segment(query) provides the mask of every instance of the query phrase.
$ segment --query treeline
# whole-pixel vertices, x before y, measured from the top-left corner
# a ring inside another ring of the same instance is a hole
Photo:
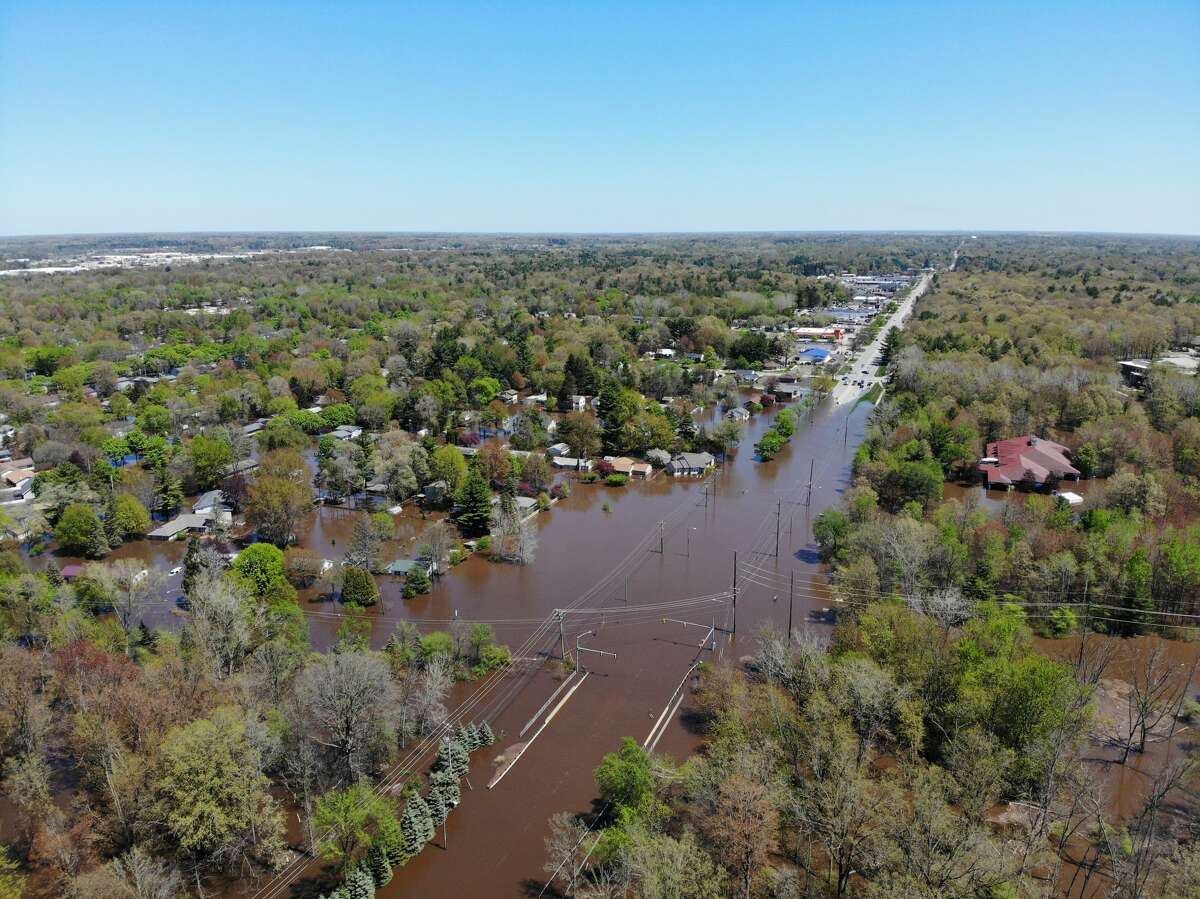
[[[1187,818],[1167,810],[1163,797],[1194,774],[1193,761],[1155,773],[1150,797],[1128,818],[1111,818],[1106,796],[1083,761],[1098,680],[1104,672],[1092,653],[1077,666],[1036,653],[1020,607],[983,603],[968,617],[917,613],[896,602],[861,606],[838,626],[828,647],[806,637],[765,631],[746,672],[707,668],[696,701],[696,724],[704,734],[701,749],[683,764],[648,754],[630,738],[597,767],[598,814],[557,814],[550,823],[545,870],[563,896],[715,897],[1033,897],[1098,887],[1115,896],[1184,896],[1200,882],[1200,851],[1187,837]],[[1141,726],[1153,727],[1187,684],[1176,676]],[[1093,841],[1082,869],[1072,865],[1083,842]],[[1000,815],[995,807],[1004,800],[1020,800]],[[1137,751],[1137,722],[1128,735]]]

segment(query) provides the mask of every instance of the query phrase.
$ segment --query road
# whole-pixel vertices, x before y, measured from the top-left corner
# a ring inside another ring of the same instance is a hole
[[[887,332],[894,327],[902,327],[909,316],[917,299],[927,292],[934,273],[928,272],[921,277],[878,332],[875,338],[852,358],[851,367],[845,381],[840,381],[830,395],[835,406],[856,400],[883,379],[875,374],[879,364],[875,361],[880,355]],[[858,386],[856,381],[863,385]]]

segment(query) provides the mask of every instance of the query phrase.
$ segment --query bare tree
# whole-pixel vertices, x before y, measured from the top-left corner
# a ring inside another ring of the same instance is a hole
[[[445,521],[437,521],[424,532],[424,540],[420,549],[421,553],[429,559],[434,568],[434,574],[442,573],[443,566],[457,542],[452,529]]]
[[[125,634],[127,653],[132,651],[131,636],[134,629],[140,624],[147,602],[160,591],[164,578],[159,570],[147,568],[139,559],[120,559],[109,563],[89,566],[89,575],[112,604],[114,612]]]
[[[547,860],[542,868],[563,895],[570,897],[576,895],[582,868],[590,851],[588,826],[576,816],[567,812],[557,812],[549,820],[550,832],[545,841]]]
[[[327,654],[306,667],[297,677],[294,692],[299,723],[313,741],[325,749],[327,771],[330,782],[347,784],[373,773],[373,768],[386,754],[397,716],[398,694],[386,663],[378,654],[365,652]]]

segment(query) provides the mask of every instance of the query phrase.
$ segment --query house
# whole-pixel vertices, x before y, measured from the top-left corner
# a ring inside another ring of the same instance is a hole
[[[743,370],[735,370],[735,376],[738,382],[744,384],[753,384],[757,382],[759,376],[757,371],[753,370]]]
[[[146,535],[149,539],[164,540],[170,540],[185,533],[203,533],[215,516],[210,514],[199,514],[193,513],[180,515],[170,521],[151,531]]]
[[[525,397],[522,401],[523,405],[530,407],[538,405],[545,405],[548,398],[546,393],[537,393]]]
[[[244,436],[251,436],[256,434],[264,429],[268,423],[268,419],[264,418],[260,418],[243,426],[240,430]]]
[[[65,580],[69,581],[84,574],[84,567],[82,564],[74,563],[63,566],[60,572],[60,576]]]
[[[444,480],[438,480],[425,485],[422,492],[422,496],[425,502],[434,505],[440,505],[448,500],[449,488],[448,482]]]
[[[241,475],[247,474],[257,468],[259,464],[257,460],[249,458],[230,465],[226,470],[226,476]]]
[[[605,461],[611,464],[614,473],[645,479],[651,477],[654,468],[647,462],[641,461],[627,457],[605,457]]]
[[[414,570],[422,570],[431,578],[435,573],[435,566],[431,560],[402,559],[391,562],[384,568],[384,572],[390,575],[401,576],[406,576]]]
[[[749,410],[744,407],[735,407],[728,410],[724,416],[727,420],[742,422],[748,421],[751,416]]]
[[[705,361],[705,354],[702,352],[690,352],[685,354],[687,359],[690,361],[701,363]]]
[[[1084,501],[1082,496],[1073,492],[1067,491],[1055,491],[1054,496],[1071,507],[1082,505]]]
[[[193,514],[211,514],[215,515],[218,510],[223,507],[223,494],[221,490],[212,490],[198,496],[192,507]]]
[[[551,461],[554,468],[579,470],[584,471],[590,471],[595,467],[591,460],[583,459],[562,455],[558,455],[553,457]]]
[[[33,476],[28,476],[9,482],[6,475],[4,486],[0,486],[0,505],[9,505],[27,502],[36,498],[33,488]]]
[[[1184,374],[1195,375],[1200,368],[1200,357],[1181,352],[1168,354],[1152,359],[1136,359],[1121,361],[1118,369],[1124,381],[1131,386],[1142,387],[1152,368],[1157,366]]]
[[[581,395],[570,395],[568,398],[568,407],[571,411],[582,412],[588,407],[588,397]]]
[[[666,467],[666,471],[674,477],[685,476],[704,475],[708,469],[715,465],[715,460],[713,456],[705,451],[700,453],[680,453],[674,456]]]
[[[675,357],[676,351],[670,348],[660,348],[655,352],[655,356],[661,359],[671,359]]]
[[[565,456],[570,452],[570,448],[568,444],[564,442],[559,442],[549,446],[546,451],[552,456]]]
[[[330,433],[335,439],[344,441],[357,439],[363,432],[363,428],[352,425],[340,425]]]
[[[780,382],[770,387],[770,393],[777,402],[790,402],[807,396],[812,392],[807,388],[805,388],[793,382]]]
[[[978,470],[982,475],[985,486],[1010,488],[1017,485],[1044,486],[1064,478],[1077,479],[1081,473],[1069,462],[1069,450],[1063,445],[1030,434],[988,444],[986,448],[986,456],[979,461]]]
[[[499,400],[507,405],[513,405],[517,403],[519,395],[517,390],[511,388],[501,392],[498,396]]]

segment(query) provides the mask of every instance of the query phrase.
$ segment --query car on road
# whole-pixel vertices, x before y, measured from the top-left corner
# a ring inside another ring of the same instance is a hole
[[[184,571],[182,566],[177,566],[173,568],[169,571],[170,576],[175,576],[180,574]]]

